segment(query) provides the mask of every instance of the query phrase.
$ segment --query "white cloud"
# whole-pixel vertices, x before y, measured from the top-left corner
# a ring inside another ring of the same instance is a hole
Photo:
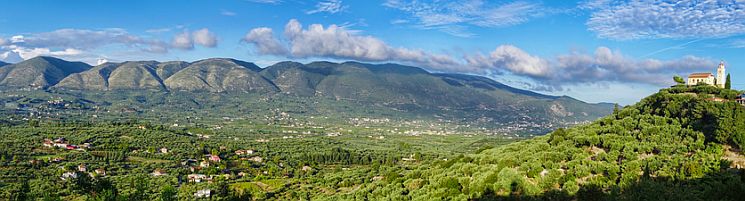
[[[607,83],[611,82],[649,84],[659,86],[672,85],[672,75],[684,75],[688,73],[697,71],[708,72],[714,69],[716,63],[708,59],[692,56],[687,56],[677,59],[667,61],[652,59],[646,59],[640,60],[627,57],[619,51],[614,51],[606,47],[598,47],[593,54],[580,53],[576,52],[551,58],[542,58],[531,55],[516,47],[507,45],[502,45],[486,57],[480,54],[473,56],[466,56],[467,65],[478,66],[484,72],[498,71],[528,77],[536,81],[536,85],[530,86],[534,89],[545,91],[561,90],[566,85]]]
[[[147,33],[157,34],[167,32],[169,32],[173,29],[169,28],[157,28],[153,29],[149,29],[144,32],[148,32]]]
[[[39,56],[57,56],[61,57],[76,56],[84,54],[84,51],[78,50],[79,49],[68,48],[63,50],[57,51],[50,50],[49,48],[18,48],[13,51],[19,54],[21,58],[27,59]]]
[[[129,46],[148,47],[158,42],[155,40],[150,40],[130,34],[122,29],[87,30],[85,29],[61,29],[53,31],[12,36],[11,40],[12,44],[25,47],[62,48],[87,49],[91,49],[114,44],[120,44]]]
[[[344,11],[349,7],[344,5],[343,4],[341,0],[324,0],[326,1],[321,1],[317,3],[314,10],[307,11],[306,13],[309,14],[313,14],[323,12],[333,14]]]
[[[548,61],[545,60],[536,56],[531,55],[516,47],[511,45],[503,45],[498,47],[488,55],[477,54],[473,56],[467,56],[466,59],[468,65],[486,69],[495,68],[503,68],[508,71],[517,74],[541,78],[548,77],[550,72]]]
[[[390,23],[393,24],[402,24],[409,23],[409,20],[401,19],[394,19],[396,20],[391,20]]]
[[[226,10],[222,10],[220,13],[221,15],[228,16],[235,16],[238,15],[234,12]]]
[[[182,33],[175,35],[171,41],[171,46],[175,48],[187,50],[193,49],[194,48],[194,44],[191,35],[191,33],[187,31],[182,32]]]
[[[82,60],[89,63],[95,64],[97,59],[101,57],[94,52],[107,47],[114,46],[122,50],[128,50],[139,53],[167,53],[170,48],[190,49],[188,43],[196,44],[207,47],[213,47],[217,46],[217,40],[214,34],[205,29],[198,30],[192,33],[187,33],[188,44],[182,43],[183,34],[178,34],[174,39],[176,46],[158,39],[143,37],[129,33],[123,29],[114,28],[110,29],[95,30],[81,29],[61,29],[48,32],[16,34],[9,39],[2,39],[0,42],[0,52],[4,58],[19,57],[26,59],[42,55],[59,57],[72,60]]]
[[[636,59],[625,56],[619,51],[615,51],[605,47],[599,47],[591,54],[576,52],[549,58],[532,55],[517,47],[510,45],[500,45],[488,54],[476,53],[465,54],[461,59],[448,54],[436,54],[422,50],[394,47],[375,37],[356,34],[336,25],[323,26],[319,24],[313,24],[305,28],[296,20],[291,20],[286,24],[282,40],[278,39],[270,28],[263,27],[254,29],[247,33],[243,40],[254,45],[260,54],[283,56],[290,58],[311,58],[316,57],[378,62],[398,62],[422,67],[437,71],[467,73],[494,77],[495,75],[510,74],[534,80],[533,89],[547,91],[563,90],[565,86],[610,83],[633,83],[663,86],[671,84],[673,75],[682,75],[696,71],[708,72],[715,67],[715,63],[708,59],[692,56],[686,56],[675,60]]]
[[[272,29],[263,27],[253,29],[248,33],[244,36],[243,41],[250,43],[255,45],[258,50],[259,54],[285,55],[288,51],[284,45],[282,44],[274,37]]]
[[[217,37],[207,29],[205,28],[193,32],[194,42],[199,45],[206,47],[216,47],[217,45]]]
[[[247,1],[256,3],[273,4],[278,4],[282,3],[282,0],[247,0]]]
[[[551,81],[556,82],[590,83],[598,80],[609,81],[644,83],[663,86],[672,84],[671,76],[685,74],[696,71],[710,72],[715,68],[716,63],[708,59],[692,56],[686,56],[678,59],[665,61],[654,59],[650,59],[638,60],[627,57],[618,51],[614,51],[606,47],[598,47],[593,55],[575,53],[557,57],[554,64],[556,72],[552,73]]]
[[[96,30],[78,29],[61,29],[48,32],[18,34],[11,37],[10,40],[4,40],[0,46],[0,50],[4,50],[2,57],[6,60],[14,60],[27,59],[38,56],[54,56],[67,59],[84,60],[89,63],[90,57],[96,56],[91,52],[97,49],[113,45],[137,49],[141,51],[162,53],[167,52],[167,48],[164,42],[158,40],[145,38],[130,34],[124,30],[115,28],[111,29]]]
[[[23,35],[17,35],[12,37],[11,38],[11,43],[20,43],[25,42],[24,37]]]
[[[212,48],[217,46],[217,37],[207,29],[205,28],[193,32],[185,31],[181,33],[174,36],[171,41],[171,47],[184,50],[189,50],[194,49],[195,44],[203,46]]]
[[[487,1],[479,0],[463,0],[444,2],[433,0],[428,1],[402,0],[388,0],[382,5],[408,13],[414,22],[414,26],[419,28],[439,30],[452,35],[462,37],[469,37],[474,35],[468,32],[466,26],[475,26],[492,28],[510,26],[524,23],[534,18],[539,17],[550,11],[539,4],[519,1],[502,4],[498,4]],[[397,25],[408,21],[398,21]]]
[[[735,39],[730,42],[731,47],[738,48],[745,48],[745,39]]]
[[[0,53],[0,61],[3,61],[9,63],[16,63],[22,61],[23,61],[23,59],[17,52],[11,51],[8,51]]]
[[[331,25],[326,28],[319,24],[312,24],[306,29],[296,20],[292,19],[286,24],[283,36],[287,43],[283,43],[273,35],[272,30],[264,27],[253,29],[244,37],[244,41],[251,43],[258,49],[258,53],[285,56],[295,58],[323,57],[343,59],[351,59],[363,61],[397,61],[419,65],[438,69],[455,67],[456,62],[452,57],[445,55],[428,53],[424,51],[411,49],[391,47],[381,40],[374,37],[359,35],[336,25]]]
[[[683,0],[677,1],[665,0],[661,1],[645,0],[621,1],[594,0],[584,3],[581,7],[593,11],[587,23],[590,30],[597,33],[598,37],[621,40],[671,38],[717,38],[745,34],[745,1],[739,0],[709,0],[705,1],[693,0]]]

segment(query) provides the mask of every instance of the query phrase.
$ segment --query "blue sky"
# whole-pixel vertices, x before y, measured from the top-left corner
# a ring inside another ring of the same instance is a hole
[[[739,79],[745,72],[742,68],[745,62],[745,0],[716,1],[659,1],[645,0],[623,1],[599,0],[568,1],[530,0],[506,1],[464,0],[458,1],[420,0],[345,1],[341,0],[306,1],[292,0],[171,1],[50,1],[3,1],[4,8],[0,15],[0,60],[14,62],[40,55],[48,55],[95,64],[100,60],[116,61],[131,60],[182,60],[191,61],[213,57],[227,57],[250,61],[264,67],[283,60],[306,62],[317,60],[345,61],[352,60],[375,63],[392,62],[422,67],[434,72],[451,72],[483,75],[515,87],[556,95],[568,95],[589,102],[615,102],[629,105],[671,83],[673,74],[686,75],[692,72],[714,72],[718,62],[725,61],[732,76],[734,87],[745,88],[745,79]]]

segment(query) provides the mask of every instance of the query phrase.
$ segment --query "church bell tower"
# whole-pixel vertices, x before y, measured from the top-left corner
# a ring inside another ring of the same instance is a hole
[[[716,81],[716,85],[721,88],[724,88],[726,80],[725,79],[725,65],[723,61],[719,64],[717,71]]]

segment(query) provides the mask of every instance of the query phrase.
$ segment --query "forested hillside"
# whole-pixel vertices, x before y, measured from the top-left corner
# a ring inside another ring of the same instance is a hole
[[[740,200],[745,194],[745,158],[741,149],[745,144],[745,107],[732,101],[739,92],[707,86],[675,86],[648,97],[634,105],[616,109],[612,114],[587,125],[556,130],[549,135],[507,144],[503,138],[472,133],[455,135],[386,133],[400,129],[381,127],[305,127],[257,125],[238,128],[175,128],[134,121],[107,124],[63,123],[29,121],[28,125],[7,125],[0,127],[3,146],[0,150],[1,174],[0,198],[10,200],[44,199],[81,200],[194,200],[209,192],[211,200],[532,200]],[[59,148],[58,143],[70,146]]]
[[[745,175],[741,169],[743,156],[740,147],[745,146],[745,107],[732,101],[739,92],[708,86],[678,86],[668,89],[664,89],[634,105],[618,109],[614,113],[591,124],[567,129],[558,129],[549,135],[519,142],[473,154],[462,155],[412,169],[384,182],[366,184],[353,194],[335,195],[331,197],[348,199],[384,198],[394,200],[431,200],[445,197],[455,200],[604,200],[739,200],[745,197]],[[721,103],[714,98],[722,98]]]

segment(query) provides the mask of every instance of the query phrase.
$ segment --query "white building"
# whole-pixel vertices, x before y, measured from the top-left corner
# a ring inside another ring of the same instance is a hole
[[[194,196],[198,198],[207,198],[211,196],[211,190],[209,189],[202,189],[204,190],[200,190],[194,193]]]
[[[725,71],[725,66],[724,62],[721,62],[718,67],[717,69],[717,73],[716,77],[711,73],[693,73],[689,75],[687,81],[687,85],[691,86],[701,84],[713,85],[722,88],[724,88],[725,82],[726,82],[725,77],[726,76]]]
[[[710,73],[693,73],[688,76],[687,85],[691,86],[700,84],[701,83],[709,85],[714,85],[715,81],[714,75]]]
[[[725,66],[724,62],[720,62],[720,63],[717,69],[716,85],[721,88],[724,88],[726,80],[725,79],[726,74],[725,73]]]

